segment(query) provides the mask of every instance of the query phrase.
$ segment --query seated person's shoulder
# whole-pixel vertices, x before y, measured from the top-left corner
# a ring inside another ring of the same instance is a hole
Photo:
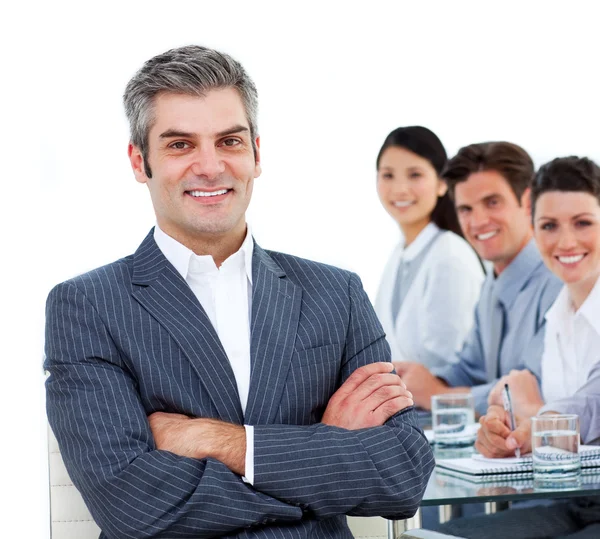
[[[557,277],[542,263],[533,274],[530,281],[530,285],[532,285],[539,289],[540,298],[543,303],[548,303],[548,307],[553,303],[563,286],[563,282]]]
[[[450,231],[444,231],[435,241],[431,249],[430,256],[431,264],[435,266],[454,267],[479,275],[483,278],[483,271],[479,260],[475,252],[465,239]]]
[[[531,309],[535,309],[537,323],[537,327],[541,328],[545,326],[545,316],[548,310],[553,304],[564,284],[542,263],[531,275],[524,288],[521,300],[521,304],[525,304]]]

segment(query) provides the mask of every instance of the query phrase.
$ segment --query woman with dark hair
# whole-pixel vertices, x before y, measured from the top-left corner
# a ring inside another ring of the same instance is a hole
[[[446,151],[438,137],[424,126],[399,127],[387,136],[377,158],[377,189],[382,205],[400,227],[403,239],[390,258],[383,275],[375,306],[391,347],[393,361],[416,361],[430,368],[442,366],[455,361],[456,354],[473,322],[473,314],[484,276],[481,264],[476,254],[462,236],[453,204],[449,197],[446,184],[440,176],[447,159]]]

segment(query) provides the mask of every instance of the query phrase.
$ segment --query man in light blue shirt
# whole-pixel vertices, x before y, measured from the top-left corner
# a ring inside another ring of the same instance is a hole
[[[534,165],[529,155],[517,145],[506,142],[489,142],[465,146],[449,162],[443,174],[455,203],[460,223],[465,237],[483,260],[490,261],[493,268],[486,277],[476,309],[474,325],[455,361],[452,365],[430,371],[422,365],[410,362],[394,362],[396,369],[412,393],[416,405],[430,410],[431,395],[471,391],[474,396],[476,413],[486,413],[488,393],[499,378],[514,369],[528,369],[539,377],[544,336],[545,314],[554,301],[562,284],[544,265],[533,240],[530,217],[529,184],[534,173]]]

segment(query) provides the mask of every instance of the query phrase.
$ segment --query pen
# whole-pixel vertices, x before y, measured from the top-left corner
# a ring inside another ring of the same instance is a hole
[[[502,393],[504,410],[508,412],[511,430],[514,431],[516,428],[516,424],[515,417],[513,411],[511,398],[510,391],[508,384],[504,384],[504,389]],[[520,448],[515,448],[515,454],[519,459],[520,455]]]

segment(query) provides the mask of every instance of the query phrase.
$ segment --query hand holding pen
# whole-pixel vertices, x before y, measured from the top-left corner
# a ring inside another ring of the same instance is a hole
[[[504,384],[504,388],[502,394],[503,403],[504,409],[507,413],[509,418],[510,428],[513,433],[516,429],[516,422],[513,410],[511,397],[510,390],[508,384]],[[520,458],[521,455],[520,448],[516,446],[515,451],[515,455]]]

